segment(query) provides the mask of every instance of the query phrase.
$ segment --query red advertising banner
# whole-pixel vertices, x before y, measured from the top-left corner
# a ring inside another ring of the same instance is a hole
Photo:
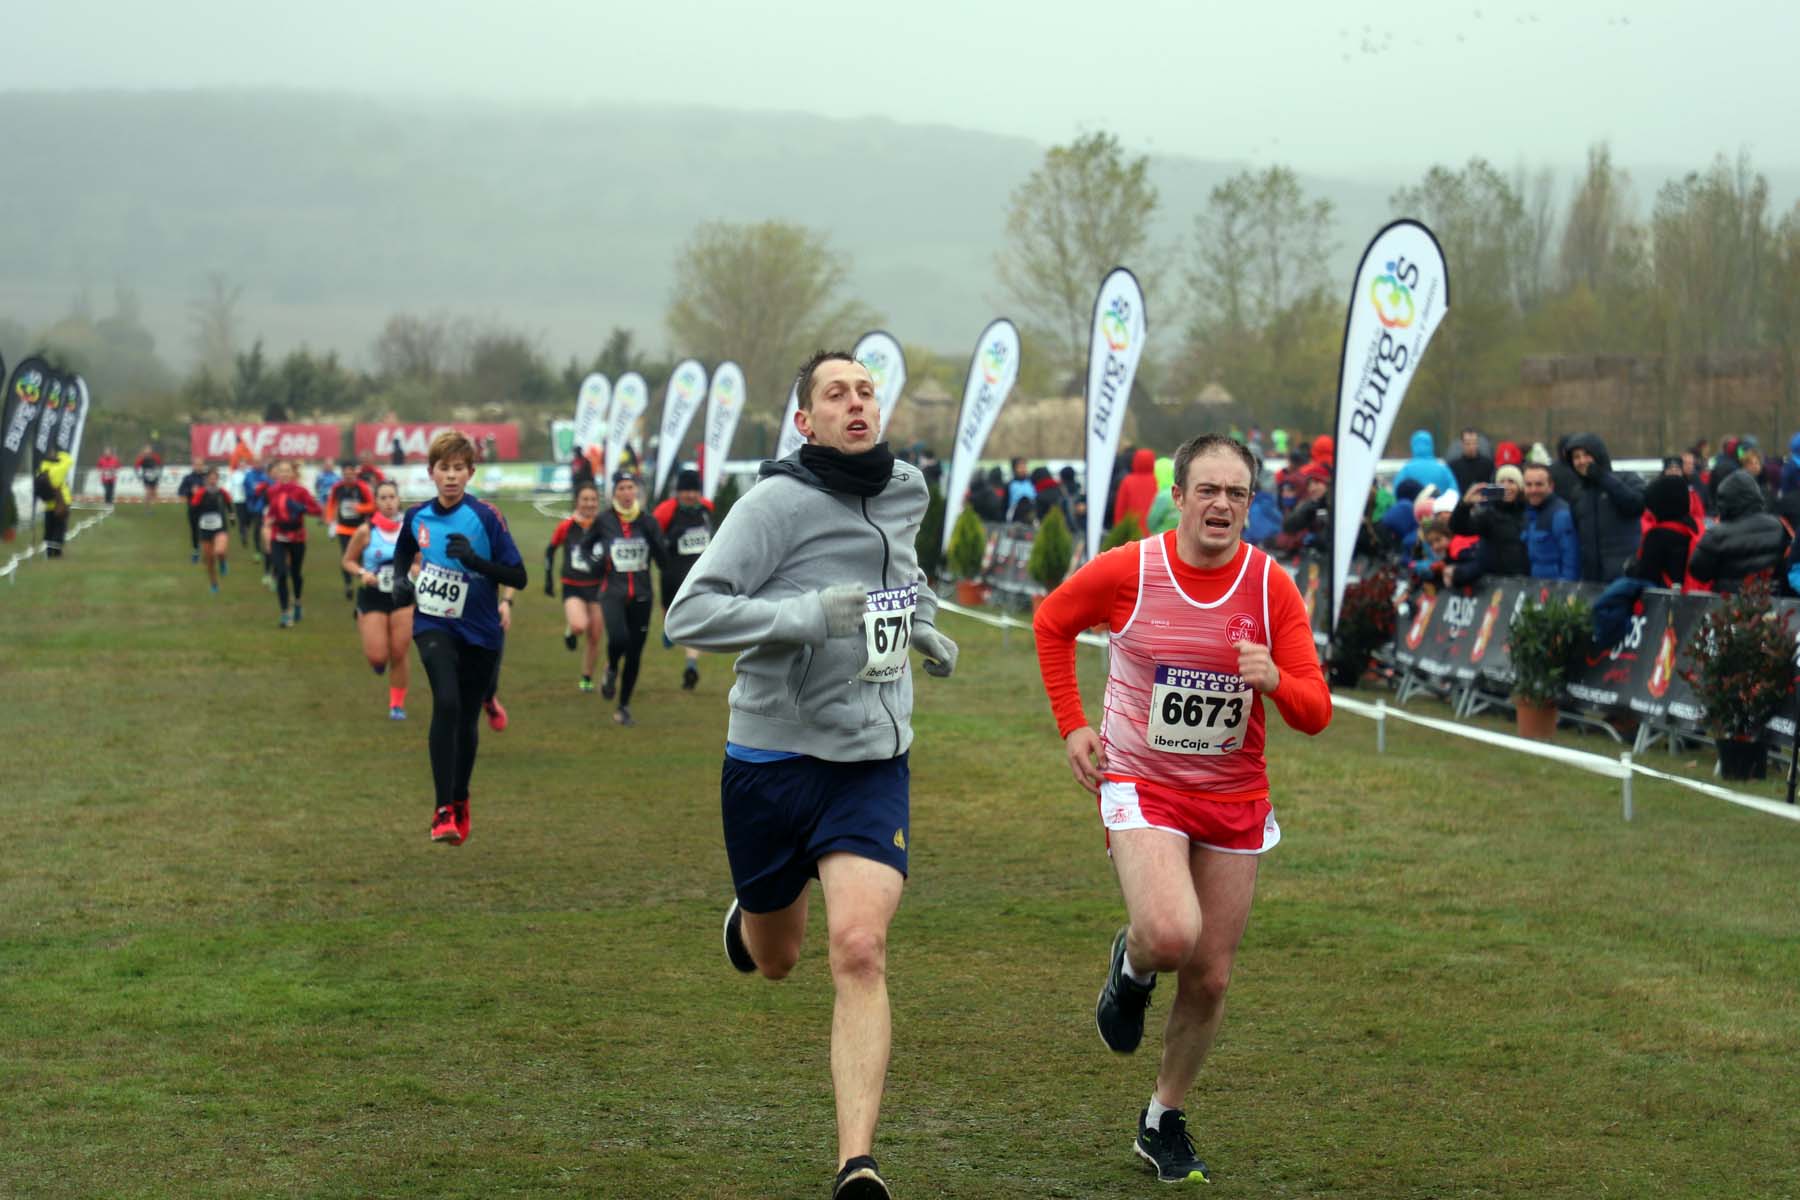
[[[328,459],[336,462],[341,456],[342,436],[339,426],[277,423],[247,423],[243,424],[198,424],[189,426],[192,459],[203,461],[228,461],[240,438],[261,463],[266,463],[273,457],[289,457],[309,460]]]
[[[519,454],[519,431],[516,423],[469,423],[385,424],[357,424],[354,429],[354,453],[359,458],[368,454],[381,464],[390,463],[395,442],[399,441],[408,461],[427,461],[430,441],[440,432],[447,429],[458,430],[474,441],[484,461],[518,460]],[[493,445],[490,454],[486,442],[491,438]]]

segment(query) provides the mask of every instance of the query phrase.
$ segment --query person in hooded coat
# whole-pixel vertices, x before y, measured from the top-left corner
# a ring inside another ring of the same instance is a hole
[[[1793,491],[1800,490],[1800,431],[1790,439],[1787,457],[1782,462],[1779,483],[1779,492],[1784,496]]]
[[[1579,479],[1579,486],[1569,503],[1576,530],[1583,581],[1607,583],[1625,572],[1627,564],[1635,558],[1640,539],[1639,519],[1644,507],[1642,484],[1635,478],[1615,473],[1606,446],[1596,433],[1582,433],[1570,436],[1563,452],[1563,460]]]
[[[1715,490],[1719,523],[1700,537],[1689,559],[1688,573],[1700,584],[1720,593],[1735,593],[1751,575],[1773,572],[1786,560],[1790,539],[1780,520],[1766,510],[1759,482],[1744,471],[1731,471]]]
[[[1396,491],[1401,483],[1410,479],[1416,479],[1422,487],[1435,486],[1440,494],[1459,491],[1455,477],[1450,468],[1435,456],[1435,443],[1430,431],[1418,430],[1410,438],[1412,456],[1397,473],[1394,480]]]
[[[1689,559],[1703,527],[1703,519],[1693,516],[1691,499],[1693,493],[1682,476],[1665,474],[1651,481],[1645,488],[1645,523],[1638,553],[1627,573],[1634,578],[1645,581],[1649,586],[1682,590],[1694,584],[1688,574]]]
[[[1180,515],[1172,500],[1173,470],[1173,458],[1164,457],[1156,460],[1154,472],[1158,487],[1157,495],[1149,511],[1147,534],[1161,533],[1176,528]]]
[[[1150,449],[1140,448],[1134,453],[1130,473],[1121,481],[1115,494],[1112,516],[1113,523],[1117,524],[1128,514],[1134,515],[1140,530],[1148,529],[1149,512],[1158,490],[1154,472],[1155,454]]]

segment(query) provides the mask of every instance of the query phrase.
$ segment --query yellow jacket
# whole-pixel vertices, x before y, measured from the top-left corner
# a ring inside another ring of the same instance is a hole
[[[69,482],[74,466],[73,459],[67,451],[57,451],[47,456],[40,464],[39,472],[48,476],[50,482],[56,489],[60,498],[61,505],[65,507],[71,503],[72,495]]]

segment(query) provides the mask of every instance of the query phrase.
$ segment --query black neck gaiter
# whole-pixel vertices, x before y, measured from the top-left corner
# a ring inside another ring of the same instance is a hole
[[[828,490],[866,498],[880,494],[891,478],[895,457],[885,442],[861,454],[848,454],[832,448],[808,443],[800,448],[799,457],[801,465],[818,477]]]

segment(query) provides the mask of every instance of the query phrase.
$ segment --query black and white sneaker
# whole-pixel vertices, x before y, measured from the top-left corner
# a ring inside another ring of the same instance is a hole
[[[1197,1155],[1195,1146],[1186,1129],[1184,1112],[1177,1109],[1164,1110],[1157,1129],[1146,1126],[1147,1106],[1140,1114],[1134,1149],[1137,1156],[1156,1170],[1158,1181],[1168,1183],[1211,1183],[1211,1178],[1206,1165]]]
[[[682,678],[682,690],[693,690],[699,681],[699,672],[694,665],[690,664],[685,667]]]
[[[742,915],[739,902],[734,898],[726,914],[723,927],[723,944],[730,964],[739,972],[748,974],[756,972],[756,965],[742,937],[741,924]]]
[[[891,1194],[879,1172],[876,1160],[871,1156],[864,1155],[849,1159],[837,1174],[832,1193],[833,1200],[890,1200]]]
[[[1119,931],[1113,943],[1107,979],[1096,1001],[1096,1024],[1099,1034],[1108,1048],[1119,1054],[1131,1054],[1138,1048],[1144,1032],[1145,1014],[1155,984],[1154,977],[1149,985],[1138,983],[1124,973],[1128,925]]]
[[[615,668],[609,667],[604,674],[601,686],[601,694],[604,699],[611,700],[615,697],[618,674]]]

